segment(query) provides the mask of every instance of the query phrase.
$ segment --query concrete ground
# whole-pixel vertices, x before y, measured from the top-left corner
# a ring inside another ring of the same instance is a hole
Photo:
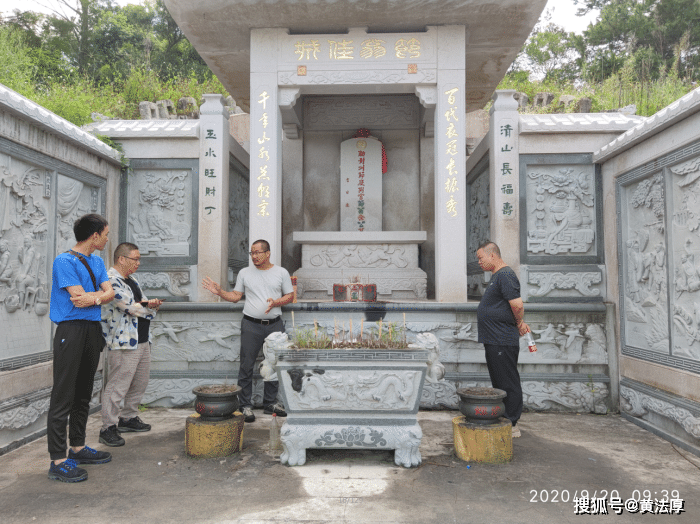
[[[28,523],[271,523],[275,522],[342,523],[577,523],[587,519],[575,514],[574,496],[588,490],[589,497],[606,498],[608,515],[588,516],[588,521],[639,522],[700,522],[700,459],[615,415],[525,414],[521,421],[522,437],[514,440],[514,461],[503,465],[467,464],[454,456],[451,418],[459,412],[420,412],[418,418],[424,433],[421,449],[422,466],[408,470],[394,465],[392,451],[309,450],[305,466],[289,467],[280,464],[279,458],[267,451],[270,417],[256,410],[257,422],[245,426],[243,452],[225,458],[192,460],[184,454],[185,419],[193,411],[173,409],[151,409],[140,417],[154,427],[150,433],[125,433],[126,446],[111,449],[97,442],[100,421],[99,414],[91,415],[88,426],[89,446],[112,451],[114,458],[109,464],[88,466],[89,480],[73,485],[47,479],[49,462],[45,437],[0,457],[0,520],[1,524]],[[681,515],[632,513],[623,506],[629,498],[643,498],[647,489],[652,500],[667,497],[685,501]],[[616,515],[608,503],[615,491],[623,501],[622,514]]]

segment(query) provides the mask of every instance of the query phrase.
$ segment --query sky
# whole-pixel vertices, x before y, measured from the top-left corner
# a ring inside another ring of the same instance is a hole
[[[549,0],[545,9],[545,12],[549,10],[552,14],[552,22],[571,32],[581,33],[587,27],[589,23],[595,19],[597,13],[590,13],[585,17],[575,17],[577,6],[574,5],[573,0]],[[43,12],[49,11],[43,6],[60,5],[60,3],[54,0],[0,0],[0,11],[4,14],[11,13],[14,9],[31,10]],[[116,3],[121,5],[130,4],[142,4],[141,0],[116,0]]]

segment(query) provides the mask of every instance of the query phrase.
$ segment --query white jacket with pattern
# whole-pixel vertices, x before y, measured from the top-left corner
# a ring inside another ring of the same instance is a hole
[[[125,278],[112,266],[107,273],[115,293],[114,300],[102,306],[102,329],[108,349],[135,350],[138,344],[138,317],[150,320],[155,317],[156,310],[144,307],[135,300],[132,290],[126,282]],[[148,300],[142,290],[142,300]],[[152,342],[152,336],[149,329],[149,342]],[[132,280],[138,281],[131,275]]]

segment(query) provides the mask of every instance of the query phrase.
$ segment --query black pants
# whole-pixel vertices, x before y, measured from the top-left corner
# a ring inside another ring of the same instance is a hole
[[[523,408],[523,401],[522,390],[519,373],[517,367],[519,352],[519,346],[502,346],[498,345],[484,344],[486,357],[486,361],[491,381],[494,388],[503,390],[508,394],[504,400],[506,416],[515,425],[521,416]]]
[[[266,337],[273,332],[285,332],[284,324],[281,319],[273,324],[262,325],[243,318],[241,322],[240,349],[240,364],[237,383],[241,388],[239,395],[240,408],[253,406],[252,399],[252,386],[254,365]],[[263,406],[267,406],[275,403],[277,398],[279,385],[278,381],[264,381]]]
[[[89,412],[89,403],[92,396],[95,374],[99,361],[100,353],[105,343],[99,321],[74,320],[58,323],[53,343],[53,384],[47,421],[47,432],[48,448],[51,460],[58,460],[66,458],[66,424],[69,423],[69,440],[71,448],[85,445],[86,424]]]

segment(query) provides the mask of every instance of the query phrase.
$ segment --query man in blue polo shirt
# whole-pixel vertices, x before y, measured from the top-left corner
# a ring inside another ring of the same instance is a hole
[[[85,445],[86,427],[95,376],[101,351],[105,344],[101,326],[101,304],[111,301],[115,297],[102,259],[92,252],[104,249],[108,239],[109,228],[106,220],[98,214],[89,214],[77,219],[73,228],[77,244],[68,252],[59,254],[53,262],[50,317],[57,326],[53,343],[53,384],[47,421],[48,448],[51,460],[48,478],[65,482],[79,482],[87,479],[88,473],[77,464],[99,464],[111,461],[111,454],[95,450]],[[66,426],[68,422],[70,449],[66,460]]]

